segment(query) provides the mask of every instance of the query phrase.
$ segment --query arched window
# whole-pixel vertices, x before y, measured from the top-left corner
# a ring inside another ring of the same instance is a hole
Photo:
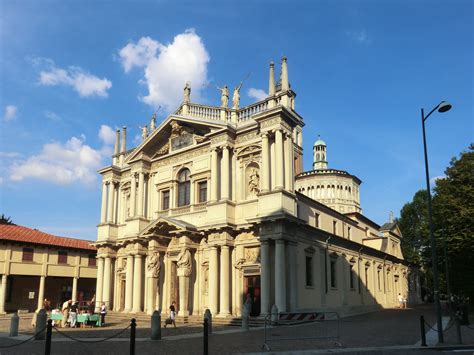
[[[189,205],[190,203],[190,173],[189,169],[184,169],[179,173],[178,178],[178,207],[183,206]]]
[[[320,156],[318,152],[316,155],[316,161],[319,161],[320,160]]]

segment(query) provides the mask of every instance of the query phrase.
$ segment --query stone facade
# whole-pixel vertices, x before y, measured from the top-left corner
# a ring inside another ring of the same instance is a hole
[[[96,245],[98,253],[97,301],[109,303],[115,311],[152,313],[156,309],[167,310],[172,301],[178,302],[178,316],[201,315],[208,307],[213,314],[221,317],[240,316],[245,298],[250,294],[252,301],[252,315],[267,313],[274,303],[281,312],[322,308],[335,308],[345,311],[377,306],[393,306],[398,292],[406,294],[412,284],[410,295],[412,302],[418,301],[419,285],[414,273],[403,260],[399,245],[400,237],[395,227],[382,236],[379,226],[355,211],[353,215],[342,214],[326,205],[295,191],[295,177],[302,173],[302,139],[303,119],[295,110],[295,93],[291,90],[288,79],[287,59],[283,57],[280,80],[275,83],[274,64],[270,64],[269,95],[265,100],[239,109],[238,95],[233,97],[233,108],[228,108],[228,98],[222,97],[220,108],[191,103],[189,83],[185,86],[183,104],[155,129],[144,133],[142,143],[131,151],[126,149],[126,131],[118,132],[112,165],[99,170],[103,180],[101,218]],[[393,243],[385,247],[389,238]]]

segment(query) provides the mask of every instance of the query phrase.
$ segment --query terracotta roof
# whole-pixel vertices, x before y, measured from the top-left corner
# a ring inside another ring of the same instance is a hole
[[[91,250],[95,251],[97,249],[89,243],[91,242],[84,240],[65,237],[61,237],[42,232],[38,230],[16,225],[2,225],[0,227],[0,241],[6,240],[27,243],[67,248]]]

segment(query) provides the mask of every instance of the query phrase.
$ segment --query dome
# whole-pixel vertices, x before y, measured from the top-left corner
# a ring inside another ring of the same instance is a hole
[[[326,143],[322,140],[321,140],[319,135],[318,134],[318,139],[315,141],[313,146],[318,146],[322,145],[326,146]]]

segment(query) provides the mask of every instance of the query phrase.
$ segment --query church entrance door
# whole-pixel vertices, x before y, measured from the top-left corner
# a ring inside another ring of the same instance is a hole
[[[125,308],[125,304],[126,286],[126,282],[125,278],[121,277],[120,280],[120,309],[122,312]]]
[[[256,316],[260,315],[260,292],[261,288],[260,283],[260,276],[245,276],[245,290],[244,301],[249,294],[252,302],[251,305],[251,309],[250,316]]]

